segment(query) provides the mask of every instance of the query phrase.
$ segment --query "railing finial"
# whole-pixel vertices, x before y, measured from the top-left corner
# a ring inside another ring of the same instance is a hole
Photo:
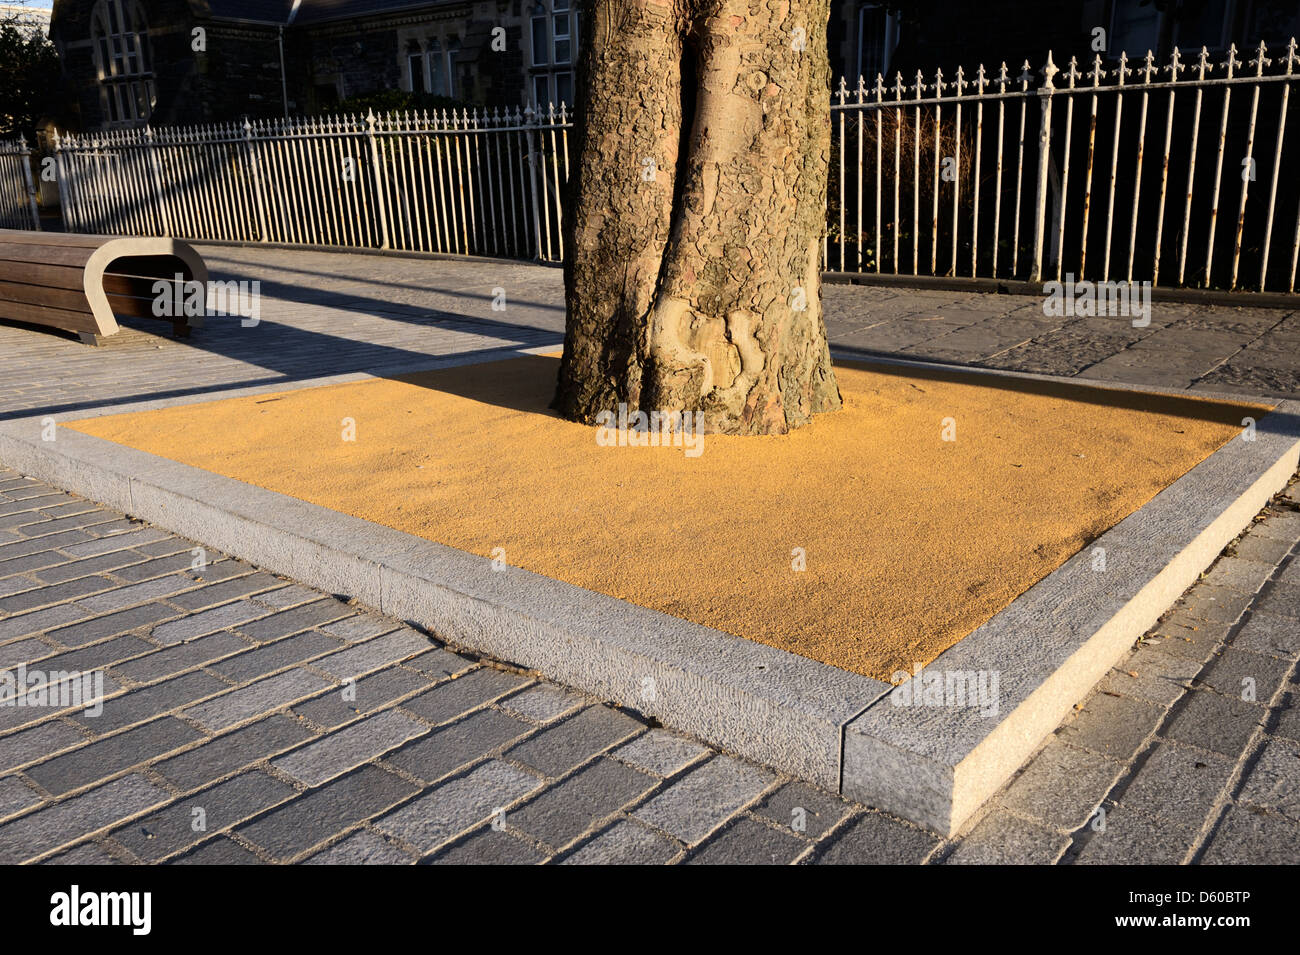
[[[1042,71],[1044,78],[1043,89],[1047,90],[1051,90],[1055,89],[1054,82],[1055,75],[1060,72],[1053,59],[1052,51],[1050,49],[1047,54],[1046,61]]]
[[[1265,42],[1261,40],[1258,47],[1255,58],[1249,61],[1251,65],[1256,67],[1256,75],[1262,77],[1264,66],[1271,65],[1272,60],[1266,57],[1267,50]]]

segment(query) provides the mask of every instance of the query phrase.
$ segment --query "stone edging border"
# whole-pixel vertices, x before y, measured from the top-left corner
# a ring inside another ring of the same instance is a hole
[[[1128,647],[1158,619],[1289,478],[1300,461],[1300,402],[1286,401],[1257,423],[1255,441],[1232,440],[929,665],[927,671],[999,673],[998,713],[983,718],[974,706],[895,706],[900,688],[514,567],[494,571],[490,560],[319,506],[63,428],[55,441],[42,441],[43,414],[0,421],[0,463],[316,588],[354,598],[386,614],[418,624],[451,643],[518,665],[631,708],[719,746],[950,835],[1015,771]],[[78,411],[76,419],[367,379],[359,373]],[[1093,385],[1079,380],[983,371],[989,375]],[[1092,570],[1092,548],[1106,549],[1106,573]],[[1185,394],[1171,389],[1125,388],[1151,394]],[[515,353],[551,352],[552,344]]]

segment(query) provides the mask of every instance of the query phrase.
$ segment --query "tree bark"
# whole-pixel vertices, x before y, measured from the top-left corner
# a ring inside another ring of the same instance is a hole
[[[740,434],[783,433],[841,405],[821,313],[820,270],[830,135],[829,70],[826,43],[829,0],[589,0],[579,73],[578,152],[567,231],[566,294],[569,315],[554,407],[565,417],[588,423],[624,402],[630,411],[695,412],[705,431]]]

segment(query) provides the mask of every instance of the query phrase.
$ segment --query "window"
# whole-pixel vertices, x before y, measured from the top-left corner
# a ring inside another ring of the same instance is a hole
[[[536,0],[531,9],[531,34],[532,100],[537,107],[545,109],[548,104],[573,103],[573,75],[569,67],[576,59],[578,50],[580,19],[578,13],[570,10],[570,0]]]
[[[1116,0],[1113,11],[1111,31],[1108,41],[1107,55],[1117,58],[1121,52],[1127,52],[1130,58],[1140,58],[1149,50],[1159,53],[1162,14],[1153,3],[1139,0]]]
[[[139,0],[98,0],[92,12],[91,35],[106,124],[114,125],[143,123],[149,119],[156,101],[156,92],[149,47],[147,23]]]
[[[557,102],[571,104],[573,101],[573,82],[571,73],[566,72],[555,74],[556,91],[556,97]]]
[[[409,87],[412,93],[422,93],[427,91],[427,86],[425,72],[425,57],[421,52],[408,53],[408,65]]]
[[[545,65],[550,62],[548,52],[547,18],[543,17],[533,17],[532,22],[532,38],[533,64],[538,66]]]
[[[1212,50],[1225,50],[1231,41],[1235,9],[1234,0],[1201,0],[1184,6],[1175,27],[1175,43],[1185,50],[1197,51],[1203,45]]]
[[[571,62],[570,25],[570,15],[565,13],[561,15],[556,15],[553,20],[554,64],[566,64]]]
[[[892,64],[892,57],[899,41],[898,17],[884,7],[874,4],[865,4],[858,9],[857,61],[858,75],[862,77],[868,87],[872,86],[877,75],[888,77]]]
[[[453,96],[454,58],[459,49],[458,41],[452,37],[444,43],[443,38],[431,37],[424,41],[410,40],[407,45],[406,68],[409,90],[415,94],[427,93],[439,96]]]

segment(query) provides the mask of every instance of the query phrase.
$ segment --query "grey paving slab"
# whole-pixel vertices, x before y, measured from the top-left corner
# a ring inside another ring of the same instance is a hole
[[[507,828],[498,828],[488,825],[472,835],[438,852],[429,859],[430,864],[443,865],[534,865],[548,858],[548,852],[510,833]]]
[[[1084,824],[1124,771],[1124,764],[1116,760],[1072,746],[1055,739],[1042,749],[998,798],[1000,805],[1067,832]]]
[[[1257,606],[1259,611],[1284,617],[1300,622],[1300,585],[1278,583],[1276,586],[1269,588],[1261,598]]]
[[[391,813],[376,820],[374,827],[399,839],[422,853],[427,853],[461,833],[489,819],[500,810],[507,812],[513,804],[542,788],[542,779],[506,763],[494,760],[483,764],[466,775],[445,782]]]
[[[325,599],[310,604],[279,612],[240,626],[241,633],[261,642],[278,639],[331,621],[349,616],[354,612],[347,605],[335,600]]]
[[[1232,647],[1242,650],[1293,660],[1300,656],[1300,626],[1292,619],[1255,610],[1232,640]]]
[[[1053,829],[1008,813],[995,813],[987,816],[970,831],[944,860],[947,865],[1036,865],[1053,864],[1063,855],[1070,843],[1070,839]]]
[[[60,795],[181,748],[204,738],[198,730],[175,718],[164,717],[152,722],[91,743],[78,749],[27,768],[24,773],[53,795]]]
[[[808,839],[818,839],[836,826],[856,809],[854,803],[802,782],[789,782],[767,796],[750,811],[757,815]]]
[[[181,800],[176,801],[113,832],[112,837],[142,861],[154,861],[189,848],[206,838],[209,833],[218,832],[296,795],[294,788],[263,772],[247,773]]]
[[[1198,685],[1207,687],[1225,696],[1236,697],[1248,702],[1268,702],[1284,681],[1290,668],[1291,660],[1241,649],[1235,640],[1233,645],[1216,654],[1197,679]]]
[[[278,714],[217,737],[185,753],[157,763],[152,767],[181,791],[196,789],[230,773],[279,753],[312,738],[313,732],[301,722],[287,716]]]
[[[533,725],[498,711],[489,709],[471,715],[460,721],[438,729],[430,736],[407,745],[387,757],[385,761],[414,777],[431,783],[479,760],[533,731]]]
[[[692,846],[700,842],[744,806],[757,800],[776,779],[770,772],[720,754],[697,767],[641,806],[633,813],[634,817]]]
[[[162,644],[171,645],[217,631],[239,626],[266,614],[268,609],[251,601],[238,600],[156,626],[151,633],[152,638]]]
[[[1107,804],[1102,809],[1104,813],[1092,819],[1081,837],[1082,845],[1072,860],[1074,864],[1087,865],[1175,865],[1184,861],[1198,843],[1199,833],[1145,812]]]
[[[575,865],[654,865],[666,863],[681,853],[682,847],[665,835],[633,820],[619,820],[563,859],[563,863]]]
[[[312,631],[306,631],[221,660],[210,665],[213,672],[234,683],[244,683],[323,655],[339,648],[342,642],[337,638]]]
[[[185,710],[183,715],[212,731],[224,729],[251,718],[289,705],[333,685],[327,680],[303,669],[296,669],[261,680]]]
[[[96,715],[90,715],[83,711],[74,711],[70,717],[101,735],[151,719],[161,714],[229,689],[229,685],[205,672],[192,672],[152,687],[131,691],[104,701],[102,711]]]
[[[100,616],[85,622],[49,630],[48,635],[67,647],[77,647],[106,638],[133,631],[149,629],[155,623],[179,615],[177,610],[159,603],[150,603],[134,608]],[[83,616],[91,608],[86,608],[82,612]]]
[[[406,702],[404,708],[435,725],[447,722],[503,696],[527,684],[528,679],[518,674],[484,667],[440,684]]]
[[[1250,768],[1237,798],[1241,803],[1281,814],[1300,824],[1300,743],[1285,738],[1267,741],[1255,764]]]
[[[1208,690],[1200,690],[1189,694],[1179,703],[1161,732],[1167,738],[1235,758],[1239,755],[1252,734],[1265,723],[1267,712],[1265,707],[1257,703],[1246,702],[1237,697],[1226,697]]]
[[[508,824],[543,844],[556,850],[561,849],[608,817],[651,791],[660,781],[655,777],[609,759],[599,759],[551,788],[519,809],[509,813]]]
[[[190,865],[248,865],[263,864],[257,855],[227,837],[221,836],[192,851],[173,860],[171,864]]]
[[[137,683],[147,683],[170,677],[189,669],[248,649],[249,645],[232,633],[218,632],[186,643],[138,656],[113,668],[115,674]]]
[[[42,799],[35,791],[16,776],[0,777],[0,819],[6,818],[40,803]]]
[[[1110,672],[1098,686],[1099,692],[1114,693],[1164,706],[1170,706],[1189,689],[1203,666],[1198,662],[1169,653],[1157,645],[1144,643],[1135,653]]]
[[[749,816],[740,816],[729,827],[708,840],[686,860],[686,864],[707,865],[788,865],[810,850],[810,843],[799,838],[788,830],[772,826]]]
[[[1124,696],[1115,696],[1102,692],[1091,696],[1076,715],[1058,731],[1057,737],[1076,746],[1116,759],[1127,761],[1133,757],[1153,731],[1153,727],[1163,714],[1158,706]]]
[[[0,772],[40,760],[83,743],[88,739],[87,734],[71,724],[57,720],[50,720],[36,726],[0,737]]]
[[[121,587],[78,599],[78,605],[98,613],[107,612],[129,607],[155,598],[168,597],[199,585],[191,577],[180,575],[171,575],[156,578],[125,587]]]
[[[1235,766],[1235,760],[1204,751],[1169,743],[1159,743],[1151,748],[1140,769],[1128,783],[1119,797],[1120,806],[1137,810],[1171,824],[1192,830],[1198,829],[1206,819],[1230,778]]]
[[[624,714],[607,707],[595,706],[587,709],[565,721],[543,730],[508,752],[509,758],[532,768],[547,776],[558,777],[585,760],[640,731],[641,724]]]
[[[294,706],[293,712],[323,729],[332,729],[351,721],[363,714],[385,707],[401,697],[409,695],[427,686],[427,679],[422,675],[399,668],[390,668],[373,674],[325,695]]]
[[[31,859],[111,825],[117,821],[147,810],[170,799],[170,794],[138,775],[129,775],[72,798],[19,817],[0,826],[0,861],[10,864]]]
[[[548,723],[572,712],[586,703],[588,699],[583,695],[552,684],[543,683],[531,687],[504,700],[501,705],[508,711],[539,723]]]
[[[662,777],[671,776],[697,760],[711,753],[710,748],[691,739],[656,728],[619,747],[611,753],[614,757],[630,765]]]
[[[319,785],[412,739],[430,732],[429,726],[397,710],[388,710],[369,717],[319,739],[272,762],[273,767],[308,786]]]
[[[878,812],[868,812],[832,835],[821,843],[822,848],[814,858],[815,864],[834,865],[916,864],[927,861],[941,841],[933,834]]]
[[[315,667],[340,679],[353,679],[389,664],[396,663],[426,651],[430,648],[428,639],[415,631],[407,629],[387,634],[358,644],[351,648],[328,656],[316,662]]]
[[[381,812],[418,791],[416,787],[395,775],[373,766],[364,766],[360,770],[304,795],[237,829],[240,836],[263,848],[272,856],[283,861],[302,853],[370,816]]]
[[[373,831],[362,829],[306,860],[306,864],[321,865],[399,865],[412,864],[414,857]]]
[[[1232,806],[1210,839],[1199,861],[1206,864],[1259,865],[1293,865],[1300,856],[1300,825],[1284,816],[1255,807]]]
[[[41,864],[48,865],[72,865],[81,866],[122,865],[122,861],[115,857],[96,842],[86,842],[74,848],[42,860]]]

